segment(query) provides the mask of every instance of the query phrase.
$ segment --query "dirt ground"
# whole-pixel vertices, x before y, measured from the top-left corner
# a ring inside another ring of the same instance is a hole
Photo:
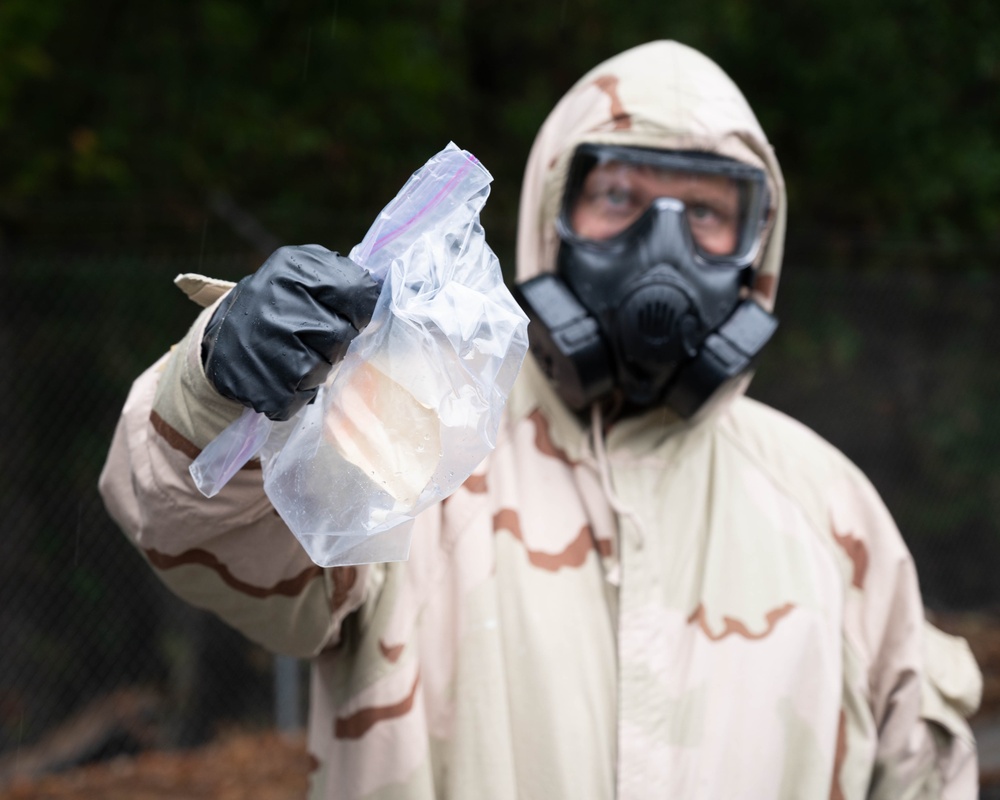
[[[223,734],[212,743],[194,750],[179,752],[150,751],[35,779],[21,779],[0,792],[0,800],[249,800],[302,800],[306,794],[310,763],[302,737],[287,737],[271,731],[236,731]],[[984,673],[983,707],[973,720],[984,730],[1000,729],[1000,616],[993,615],[934,616],[934,621],[944,630],[967,638]],[[995,791],[1000,791],[1000,766],[1000,753],[981,752],[983,797],[996,797]]]
[[[21,779],[0,793],[1,800],[302,800],[306,795],[310,766],[303,737],[289,737],[268,731],[264,732],[232,732],[199,749],[183,752],[148,751],[133,757],[124,757],[33,780]]]

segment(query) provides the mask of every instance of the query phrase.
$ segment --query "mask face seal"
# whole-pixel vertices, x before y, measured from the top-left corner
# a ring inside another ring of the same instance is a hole
[[[578,412],[617,393],[632,407],[645,408],[666,403],[683,417],[691,417],[722,383],[746,371],[775,330],[777,321],[747,296],[768,210],[766,181],[762,170],[709,154],[673,152],[583,144],[573,156],[557,227],[561,240],[556,274],[542,275],[515,287],[515,294],[531,320],[529,338],[533,354],[565,403]]]

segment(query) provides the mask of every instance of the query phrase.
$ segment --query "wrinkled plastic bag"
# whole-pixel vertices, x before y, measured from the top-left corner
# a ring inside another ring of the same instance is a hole
[[[451,143],[413,175],[349,255],[384,284],[372,318],[313,401],[287,422],[274,422],[249,410],[205,449],[190,467],[199,490],[212,497],[249,458],[260,452],[266,495],[315,563],[326,566],[407,559],[413,518],[422,510],[453,493],[494,446],[501,413],[527,349],[527,319],[504,284],[498,260],[487,244],[478,216],[489,194],[490,174],[472,155]]]

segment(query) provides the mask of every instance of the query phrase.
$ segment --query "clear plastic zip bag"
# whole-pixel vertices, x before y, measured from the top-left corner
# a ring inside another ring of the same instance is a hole
[[[499,262],[486,241],[478,216],[489,194],[490,174],[472,155],[451,144],[416,171],[349,256],[384,283],[371,323],[352,343],[343,361],[321,388],[315,400],[286,422],[275,423],[249,410],[204,450],[190,468],[200,491],[211,497],[256,451],[260,453],[266,494],[316,564],[327,566],[407,559],[413,517],[424,509],[453,493],[494,446],[502,410],[527,349],[527,320],[503,282]]]

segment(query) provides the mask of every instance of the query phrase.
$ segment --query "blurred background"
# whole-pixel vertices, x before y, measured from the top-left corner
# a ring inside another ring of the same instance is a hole
[[[942,626],[967,635],[987,673],[983,726],[999,708],[1000,613],[1000,378],[998,304],[1000,292],[1000,5],[991,0],[634,0],[626,4],[607,0],[305,0],[294,2],[215,0],[4,0],[0,7],[0,396],[7,414],[0,441],[0,786],[115,756],[209,745],[227,732],[301,728],[303,665],[275,659],[167,593],[107,517],[96,491],[97,477],[131,380],[184,333],[196,311],[170,283],[182,271],[238,280],[279,244],[315,242],[347,252],[409,175],[450,140],[478,155],[496,179],[482,219],[491,243],[511,277],[520,176],[535,132],[552,105],[584,71],[622,49],[656,38],[675,38],[705,51],[739,83],[776,148],[790,192],[787,260],[776,309],[783,325],[764,357],[750,393],[809,424],[860,465],[881,491],[916,558],[928,608]]]

